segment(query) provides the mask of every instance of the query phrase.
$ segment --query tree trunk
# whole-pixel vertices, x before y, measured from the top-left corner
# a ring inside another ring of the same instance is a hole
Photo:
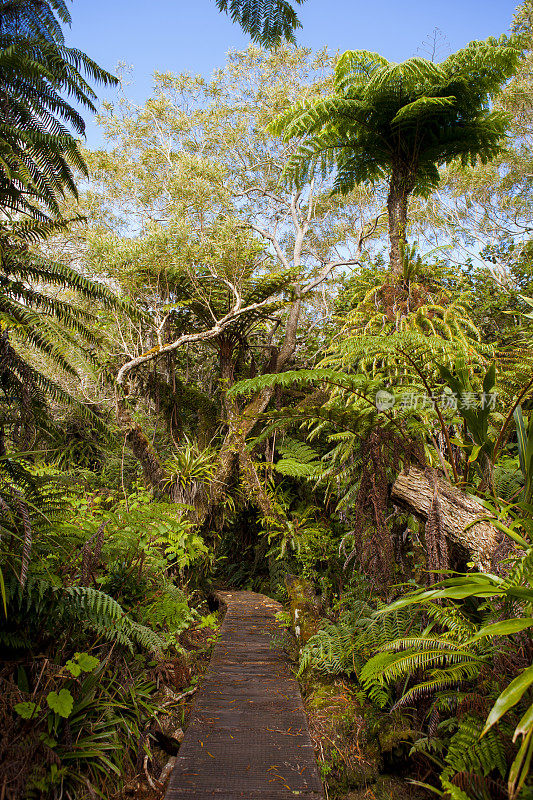
[[[259,393],[246,405],[242,412],[231,419],[227,433],[219,453],[217,471],[211,485],[211,489],[209,501],[209,507],[206,511],[205,516],[219,503],[224,494],[241,455],[245,451],[246,443],[246,438],[257,422],[259,415],[265,411],[274,393],[274,389],[269,388]]]
[[[387,203],[390,246],[390,265],[392,276],[397,279],[401,276],[403,269],[403,255],[407,239],[407,216],[409,195],[412,190],[407,180],[400,175],[393,175],[389,188]]]
[[[143,471],[143,475],[148,484],[159,490],[163,490],[166,473],[157,455],[142,429],[134,420],[125,405],[123,398],[117,393],[117,416],[118,420],[125,432],[125,437],[126,443],[130,446],[133,453],[140,463]]]
[[[481,570],[493,569],[493,557],[497,548],[501,542],[501,533],[487,521],[479,522],[465,531],[465,527],[476,520],[487,515],[486,509],[476,500],[448,482],[443,477],[436,477],[434,481],[423,471],[411,465],[408,470],[399,475],[392,488],[392,499],[408,505],[419,515],[427,519],[433,506],[435,492],[438,492],[439,503],[440,525],[447,537],[467,550],[470,554],[477,568]]]
[[[266,409],[275,392],[275,388],[269,387],[257,393],[242,410],[238,410],[234,400],[228,409],[230,415],[228,420],[229,428],[219,454],[217,472],[211,486],[210,501],[205,516],[213,509],[223,496],[236,464],[245,450],[245,440],[257,423],[260,416]],[[301,308],[301,294],[298,288],[288,316],[283,344],[279,351],[273,348],[271,360],[267,368],[267,372],[277,373],[281,372],[295,351],[297,331]]]

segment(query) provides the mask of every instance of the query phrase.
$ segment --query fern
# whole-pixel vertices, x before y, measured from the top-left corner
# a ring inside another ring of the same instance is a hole
[[[281,474],[291,477],[309,480],[319,478],[322,474],[324,470],[318,453],[308,445],[302,442],[286,437],[281,445],[276,446],[282,457],[274,464],[274,469]]]
[[[85,622],[111,641],[115,640],[127,647],[133,652],[133,644],[136,643],[143,648],[155,653],[160,653],[165,647],[165,642],[159,635],[149,628],[131,619],[127,616],[119,603],[107,594],[91,587],[85,587],[73,586],[62,590],[73,599],[73,612],[78,619]]]
[[[252,41],[265,47],[271,47],[279,45],[283,39],[295,43],[294,31],[301,26],[294,10],[287,0],[216,0],[219,10],[228,13],[233,21],[238,23],[245,32],[250,35]],[[301,4],[306,0],[295,0],[295,2]]]
[[[487,776],[496,769],[503,779],[507,772],[507,763],[505,746],[501,736],[493,730],[480,739],[483,724],[473,716],[465,716],[460,721],[458,730],[452,738],[445,759],[445,768],[442,773],[441,777],[443,784],[452,782],[455,773],[471,772]]]
[[[0,171],[0,207],[10,211],[20,211],[39,220],[47,219],[42,207],[59,216],[59,204],[66,190],[77,196],[73,172],[77,170],[87,175],[87,169],[77,142],[66,126],[72,126],[77,134],[83,134],[85,126],[79,112],[63,97],[63,93],[74,100],[78,106],[94,111],[95,94],[81,73],[105,85],[116,85],[117,79],[97,66],[92,60],[78,50],[66,47],[57,14],[61,22],[68,22],[70,18],[63,1],[43,2],[30,1],[22,3],[3,4],[0,43],[1,88],[4,99],[0,116],[0,141],[2,152],[2,167]]]
[[[320,630],[312,637],[302,649],[300,659],[299,674],[309,667],[326,674],[355,673],[362,682],[369,656],[379,647],[406,631],[413,623],[418,612],[406,611],[384,615],[378,617],[372,616],[372,608],[364,601],[356,601],[350,609],[342,612],[336,624],[325,620]],[[385,705],[389,698],[384,681],[375,681],[365,687],[380,706]],[[390,654],[380,654],[381,661],[386,662],[391,660]]]
[[[354,630],[352,626],[341,619],[337,624],[324,622],[322,628],[313,636],[309,640],[301,650],[299,668],[299,675],[311,666],[319,672],[336,675],[342,673],[350,674],[356,671]]]
[[[160,655],[166,649],[166,641],[151,628],[133,620],[128,620],[127,633],[128,637],[140,647],[149,652]]]

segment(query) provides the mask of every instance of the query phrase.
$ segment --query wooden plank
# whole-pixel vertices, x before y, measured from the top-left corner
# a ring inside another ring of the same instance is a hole
[[[292,674],[286,656],[272,637],[281,631],[274,617],[282,606],[266,596],[245,591],[217,593],[227,610],[208,671],[196,698],[190,723],[179,751],[165,800],[282,800],[323,800],[324,796],[298,684]]]

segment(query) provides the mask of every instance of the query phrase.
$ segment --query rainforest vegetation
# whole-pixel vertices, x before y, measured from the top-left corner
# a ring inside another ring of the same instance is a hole
[[[242,52],[233,52],[213,75],[155,73],[152,94],[141,106],[130,101],[123,83],[97,113],[105,147],[89,151],[78,140],[96,107],[98,87],[117,85],[116,79],[62,38],[70,15],[63,0],[4,0],[0,8],[0,800],[163,797],[169,756],[177,752],[186,722],[186,701],[193,695],[216,635],[218,616],[211,599],[214,587],[248,588],[281,600],[287,629],[297,608],[300,622],[291,645],[329,798],[443,797],[447,800],[524,800],[533,798],[533,231],[533,2],[520,4],[507,32],[441,57],[437,31],[425,52],[398,64],[367,50],[312,52],[293,43],[299,20],[289,3],[216,2],[255,42]]]

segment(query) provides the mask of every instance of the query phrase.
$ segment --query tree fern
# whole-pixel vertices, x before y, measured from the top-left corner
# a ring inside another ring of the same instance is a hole
[[[78,105],[94,112],[95,94],[83,76],[106,85],[115,85],[117,80],[80,51],[65,46],[60,22],[71,22],[64,1],[29,0],[24,3],[3,2],[0,7],[3,22],[0,31],[0,90],[4,99],[0,113],[0,149],[2,153],[2,166],[0,170],[0,207],[8,211],[21,211],[38,219],[46,219],[43,207],[55,215],[59,215],[59,203],[66,190],[76,195],[74,170],[86,174],[87,170],[77,142],[67,127],[72,126],[76,134],[83,134],[85,126],[79,111],[64,98],[64,93]]]
[[[96,302],[108,307],[118,307],[123,305],[108,288],[79,274],[76,270],[32,253],[28,247],[32,239],[40,240],[57,228],[59,224],[27,223],[0,224],[0,261],[2,268],[0,279],[0,323],[2,330],[0,338],[0,368],[3,390],[7,403],[17,402],[27,426],[31,425],[35,418],[46,413],[45,404],[46,398],[61,401],[76,408],[80,414],[90,419],[98,429],[105,430],[102,420],[89,408],[75,399],[56,382],[28,363],[27,352],[46,357],[51,363],[65,373],[78,376],[78,358],[96,363],[96,359],[90,350],[102,342],[94,331],[96,315],[86,309],[80,301]],[[74,293],[77,298],[67,300],[57,296],[57,289]]]
[[[294,31],[301,26],[293,7],[285,0],[216,0],[219,10],[228,13],[233,21],[238,23],[245,32],[250,35],[252,41],[265,47],[278,46],[283,39],[294,43]],[[295,0],[297,4],[301,4],[306,0]]]
[[[387,203],[391,249],[390,263],[395,276],[400,276],[402,253],[406,242],[408,201],[411,194],[427,195],[439,182],[439,166],[459,157],[465,165],[479,157],[486,162],[499,152],[503,143],[507,122],[505,115],[490,108],[489,101],[512,74],[520,54],[508,41],[490,39],[485,42],[472,42],[440,64],[415,56],[400,64],[390,63],[377,54],[366,51],[348,51],[341,56],[335,69],[334,92],[329,97],[296,104],[271,124],[271,131],[288,139],[296,137],[302,141],[284,170],[287,178],[300,187],[317,170],[334,175],[334,191],[348,193],[359,183],[373,183],[387,177],[389,184]]]

